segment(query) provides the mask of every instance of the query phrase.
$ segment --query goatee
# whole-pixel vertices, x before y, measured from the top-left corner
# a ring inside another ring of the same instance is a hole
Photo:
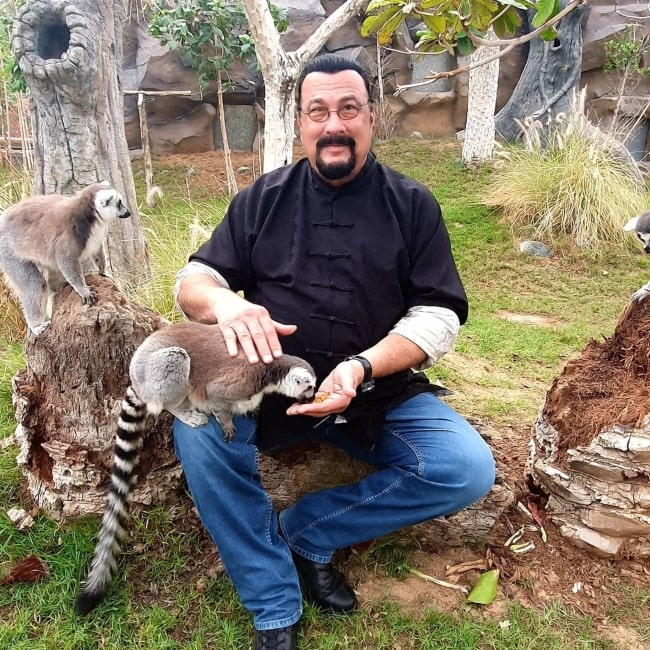
[[[316,161],[316,165],[320,173],[325,179],[334,181],[342,179],[348,176],[354,170],[356,163],[356,143],[352,137],[338,135],[340,136],[325,136],[319,139],[316,144],[317,154]],[[332,163],[327,163],[321,158],[320,151],[326,146],[348,146],[350,149],[350,156],[347,161]]]

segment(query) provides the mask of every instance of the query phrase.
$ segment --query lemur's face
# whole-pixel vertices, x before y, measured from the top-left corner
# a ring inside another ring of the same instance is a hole
[[[127,207],[121,194],[111,187],[106,189],[100,189],[97,193],[95,199],[95,208],[101,219],[106,221],[118,218],[128,218],[131,214]]]
[[[314,372],[304,367],[294,366],[289,371],[286,376],[282,381],[280,387],[282,393],[289,397],[296,399],[299,403],[309,402],[314,398],[316,386],[316,378]]]

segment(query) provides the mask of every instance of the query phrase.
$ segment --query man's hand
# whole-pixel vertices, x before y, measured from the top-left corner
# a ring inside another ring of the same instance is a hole
[[[296,326],[279,323],[273,320],[266,308],[249,302],[232,292],[221,296],[214,309],[218,324],[224,336],[228,352],[233,357],[237,355],[240,346],[250,363],[256,363],[261,359],[265,363],[269,363],[282,355],[282,349],[278,337],[289,335],[296,331]]]
[[[356,395],[356,388],[363,379],[363,369],[360,364],[356,362],[344,361],[336,366],[323,382],[317,391],[314,401],[306,404],[292,404],[287,410],[287,415],[295,415],[299,414],[322,418],[332,414],[340,413],[345,410]]]

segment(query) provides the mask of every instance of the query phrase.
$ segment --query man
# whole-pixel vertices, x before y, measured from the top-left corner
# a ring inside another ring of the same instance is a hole
[[[375,117],[367,74],[351,60],[328,54],[311,61],[298,81],[297,124],[307,158],[263,176],[234,198],[225,218],[178,276],[177,304],[191,320],[219,324],[232,356],[241,348],[251,363],[267,363],[284,351],[309,359],[318,374],[320,401],[291,405],[265,399],[257,416],[235,418],[235,441],[226,444],[217,421],[193,429],[177,421],[174,428],[176,449],[201,518],[213,538],[243,604],[254,615],[255,648],[297,649],[297,624],[302,613],[301,596],[328,612],[352,612],[357,606],[356,595],[330,561],[336,549],[367,541],[410,525],[458,511],[487,494],[494,481],[494,462],[488,447],[470,425],[437,398],[423,374],[411,371],[430,366],[449,350],[467,313],[467,300],[452,257],[449,239],[437,202],[426,188],[378,163],[370,150]],[[312,437],[326,439],[379,470],[357,483],[307,495],[277,516],[258,476],[258,450]]]

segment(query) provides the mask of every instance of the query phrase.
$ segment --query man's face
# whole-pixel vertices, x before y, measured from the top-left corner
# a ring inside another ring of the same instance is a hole
[[[303,81],[301,93],[301,103],[297,119],[301,140],[310,163],[317,172],[332,185],[340,185],[354,178],[363,167],[372,142],[372,135],[375,118],[363,80],[359,74],[351,69],[332,74],[320,72],[309,73]],[[315,109],[331,111],[323,122],[315,122],[306,113]],[[350,120],[343,119],[333,111],[340,110],[343,114],[352,107],[360,109],[358,115]]]

